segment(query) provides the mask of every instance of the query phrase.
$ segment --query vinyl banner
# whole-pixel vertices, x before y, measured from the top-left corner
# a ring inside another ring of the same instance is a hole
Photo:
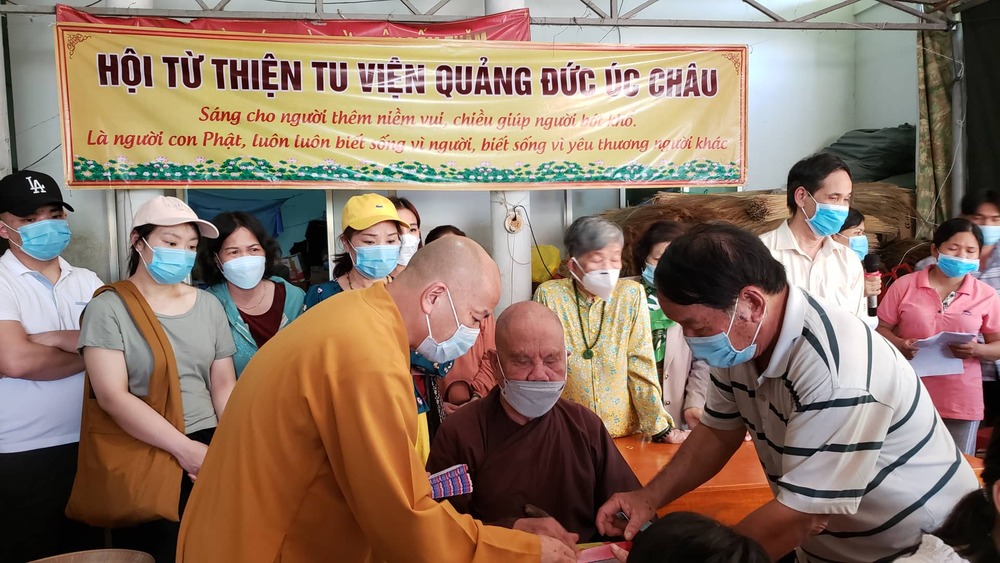
[[[67,181],[72,187],[285,187],[415,189],[533,189],[581,187],[728,185],[743,184],[746,164],[746,47],[567,45],[523,42],[353,38],[131,27],[62,22],[55,29]]]

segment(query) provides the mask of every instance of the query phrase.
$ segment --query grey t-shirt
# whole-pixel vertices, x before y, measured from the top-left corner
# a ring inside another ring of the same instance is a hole
[[[220,302],[206,291],[198,290],[194,306],[186,313],[176,316],[157,315],[174,351],[178,368],[186,434],[217,426],[217,418],[210,394],[210,366],[216,360],[235,355],[235,346],[224,310]],[[86,308],[81,326],[79,348],[91,347],[123,351],[125,359],[130,393],[144,398],[148,393],[153,358],[150,348],[134,323],[124,303],[116,293],[106,292],[91,300]]]

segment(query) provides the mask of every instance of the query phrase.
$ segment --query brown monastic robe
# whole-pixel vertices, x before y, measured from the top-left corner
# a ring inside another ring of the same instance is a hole
[[[508,527],[524,516],[524,505],[536,505],[561,523],[570,532],[579,533],[581,543],[600,539],[595,524],[597,510],[614,493],[639,489],[641,485],[619,452],[599,417],[587,408],[562,399],[546,414],[521,426],[507,416],[500,402],[500,390],[498,386],[481,400],[466,405],[447,418],[432,443],[427,470],[433,473],[461,463],[468,464],[473,484],[473,494],[448,499],[457,510],[487,522]]]

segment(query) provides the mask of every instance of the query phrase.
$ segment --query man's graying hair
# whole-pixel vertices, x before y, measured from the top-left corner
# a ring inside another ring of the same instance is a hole
[[[564,243],[568,255],[572,257],[580,257],[590,252],[600,250],[611,244],[624,245],[624,236],[622,230],[615,224],[599,216],[593,215],[578,218],[570,225],[564,236]]]

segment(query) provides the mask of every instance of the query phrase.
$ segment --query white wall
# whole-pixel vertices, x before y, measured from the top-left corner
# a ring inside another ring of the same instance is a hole
[[[532,26],[534,41],[657,44],[749,44],[749,94],[748,189],[781,188],[789,167],[800,158],[827,145],[848,129],[885,126],[916,121],[915,39],[914,32],[792,31],[775,30],[622,28],[620,32],[606,28],[572,26]],[[60,143],[52,28],[54,17],[9,16],[18,166],[25,167]],[[425,229],[444,223],[457,225],[491,251],[489,192],[403,192],[399,194],[411,198],[421,211]],[[76,238],[66,255],[69,260],[93,269],[106,278],[109,274],[105,193],[77,190],[68,195],[78,211],[71,219]],[[669,0],[646,8],[641,17],[681,19],[763,20],[767,18],[739,0],[704,0],[685,2]],[[531,220],[539,243],[562,245],[564,192],[533,192]],[[618,206],[618,190],[583,190],[571,194],[575,217]],[[577,0],[527,0],[533,16],[583,16],[589,11]],[[406,14],[406,10],[398,0],[329,6],[327,11]],[[312,5],[256,0],[232,0],[228,10],[303,11]],[[797,0],[764,0],[766,4],[788,18],[805,15],[818,5]],[[482,0],[453,0],[439,14],[473,16],[483,15]],[[61,153],[59,149],[34,167],[61,179]],[[885,19],[893,10],[883,7],[860,12],[859,20]],[[338,225],[341,206],[353,192],[336,192],[335,219]],[[826,19],[851,19],[854,10],[847,7]],[[419,9],[430,9],[438,0],[414,0]],[[177,2],[158,0],[157,7],[178,7]],[[49,4],[51,0],[23,0],[19,4]],[[623,12],[640,3],[631,1],[625,3]],[[75,5],[90,4],[88,0],[72,0]],[[609,0],[594,0],[603,7]]]
[[[874,128],[891,127],[906,123],[916,125],[918,116],[917,77],[917,31],[898,31],[893,33],[871,32],[856,32],[856,47],[855,102],[857,114],[856,121],[857,128]],[[881,22],[914,23],[918,18],[900,12],[882,4],[864,5],[856,17],[858,22]]]
[[[16,151],[18,168],[23,169],[28,167],[48,174],[61,181],[63,177],[59,114],[54,63],[53,17],[30,17],[21,16],[8,18],[9,43],[11,52],[12,96]],[[106,192],[63,189],[64,198],[77,210],[68,217],[74,237],[64,256],[71,262],[93,270],[104,280],[110,280],[110,231],[106,210]]]
[[[746,189],[769,189],[783,187],[787,171],[794,162],[829,143],[855,124],[854,103],[855,32],[718,29],[685,29],[623,28],[620,42],[634,44],[745,44],[750,46],[749,64],[748,179]],[[743,2],[724,0],[703,0],[699,2],[660,2],[642,12],[642,17],[662,19],[762,20],[767,18]],[[613,44],[619,41],[618,32],[599,28],[572,29],[535,26],[532,31],[534,41],[600,41]],[[546,1],[544,10],[532,8],[535,15],[582,15],[575,0]],[[780,11],[784,17],[800,16],[812,11],[809,7]],[[767,0],[764,4],[775,7],[792,4]]]

